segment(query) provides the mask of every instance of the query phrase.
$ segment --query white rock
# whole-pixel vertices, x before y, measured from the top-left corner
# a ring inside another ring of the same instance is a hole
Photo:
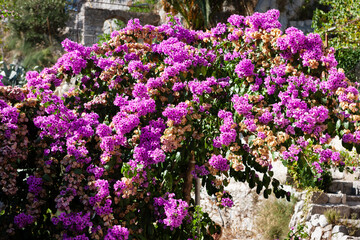
[[[331,235],[331,229],[332,231],[333,225],[332,224],[328,224],[327,226],[323,228],[323,231],[326,232],[330,232]]]
[[[311,225],[315,227],[319,226],[319,220],[320,214],[315,214],[311,216],[310,223],[313,224]]]
[[[340,232],[336,232],[338,233],[334,233],[331,235],[331,239],[334,240],[341,240],[344,235],[344,233]]]
[[[347,234],[347,230],[345,226],[339,225],[337,225],[333,227],[332,232],[333,236],[335,233],[340,233]]]
[[[309,236],[310,234],[310,233],[313,227],[310,222],[306,222],[305,225],[305,231]]]
[[[305,202],[302,200],[298,202],[297,202],[294,209],[294,212],[299,212],[303,207]]]
[[[338,136],[336,136],[330,143],[331,146],[335,147],[335,149],[339,151],[346,150],[342,145],[342,143]]]
[[[323,239],[332,239],[331,236],[331,231],[324,231],[324,232],[322,236]]]
[[[323,233],[323,231],[321,227],[316,227],[314,231],[311,235],[311,240],[321,240],[321,237]]]
[[[322,228],[326,226],[327,224],[328,226],[328,222],[325,216],[323,215],[322,214],[319,218],[319,224]]]
[[[273,161],[272,164],[274,175],[273,177],[280,181],[280,183],[285,184],[286,180],[287,173],[287,169],[283,164],[281,161]]]

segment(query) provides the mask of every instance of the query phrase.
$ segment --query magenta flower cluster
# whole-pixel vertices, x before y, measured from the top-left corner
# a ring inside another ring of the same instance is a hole
[[[233,202],[230,198],[222,198],[221,201],[221,205],[224,207],[232,207],[234,203]]]
[[[90,213],[84,213],[80,212],[76,213],[70,213],[68,214],[64,212],[59,215],[60,216],[54,217],[50,220],[56,225],[61,224],[63,225],[65,229],[68,229],[73,232],[81,232],[90,227],[93,225],[90,220]]]
[[[243,59],[237,64],[235,68],[235,72],[238,76],[240,78],[251,76],[254,74],[254,68],[255,68],[250,59]]]
[[[29,176],[27,180],[27,184],[29,185],[29,192],[33,193],[35,196],[39,194],[42,189],[42,185],[43,181],[42,178],[38,178],[34,176]]]
[[[165,218],[159,219],[159,222],[164,224],[166,226],[170,227],[170,229],[173,229],[178,227],[182,224],[185,217],[187,217],[188,213],[188,207],[189,207],[188,203],[180,199],[175,199],[175,194],[171,193],[164,198],[160,197],[158,198],[154,198],[154,205],[157,210],[160,217],[162,216]],[[163,211],[163,214],[160,213]]]
[[[105,240],[127,240],[129,236],[129,230],[127,228],[117,225],[114,226],[108,230],[108,232],[104,239]]]
[[[195,170],[192,171],[192,174],[194,178],[196,178],[208,175],[209,173],[209,172],[206,167],[207,166],[202,165],[202,166],[195,165]]]
[[[19,228],[23,228],[30,224],[31,224],[35,221],[34,220],[33,216],[25,214],[26,213],[22,213],[18,214],[18,215],[14,217],[14,222]]]
[[[233,114],[230,112],[222,110],[220,110],[218,114],[219,118],[223,119],[224,123],[224,124],[220,126],[220,136],[215,138],[213,141],[213,146],[217,148],[221,148],[222,146],[223,145],[228,146],[233,142],[235,142],[237,136],[237,132],[234,128],[238,125],[233,121]]]
[[[179,124],[181,122],[182,118],[186,116],[187,115],[189,110],[189,106],[184,102],[182,102],[177,105],[178,106],[172,107],[170,106],[163,111],[163,116],[168,118],[170,120],[174,121],[175,124]]]
[[[213,155],[209,160],[209,164],[214,168],[220,171],[227,171],[229,170],[229,166],[228,161],[227,159],[220,155]]]

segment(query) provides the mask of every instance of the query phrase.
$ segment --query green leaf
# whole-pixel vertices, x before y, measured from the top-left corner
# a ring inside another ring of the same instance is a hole
[[[280,184],[280,183],[277,179],[273,179],[272,181],[272,185],[274,188],[278,188]]]
[[[265,199],[269,198],[268,197],[268,192],[265,190],[263,193]]]
[[[336,123],[336,130],[340,130],[339,129],[341,126],[341,121],[339,118]]]
[[[264,174],[263,179],[263,184],[265,187],[266,189],[269,185],[270,183],[271,178],[270,180],[270,176],[269,178],[266,174]]]
[[[44,174],[42,177],[43,180],[47,182],[52,182],[52,181],[51,177],[47,174]]]
[[[256,138],[256,136],[255,135],[251,135],[248,139],[248,142],[250,146],[252,146],[253,142]]]
[[[255,186],[255,178],[256,177],[252,176],[251,177],[249,180],[249,186],[250,188],[254,188]]]
[[[350,151],[352,150],[353,146],[351,143],[345,143],[343,140],[342,143],[343,147]]]
[[[329,123],[328,121],[327,128],[328,132],[332,133],[333,132],[335,131],[335,125],[331,120]]]
[[[82,169],[75,169],[72,171],[76,174],[82,174]]]

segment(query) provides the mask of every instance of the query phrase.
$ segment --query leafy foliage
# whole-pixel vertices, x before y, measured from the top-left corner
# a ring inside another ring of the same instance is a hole
[[[207,0],[193,0],[189,1],[183,0],[180,1],[176,0],[162,0],[162,3],[166,12],[173,13],[171,14],[175,15],[179,12],[184,19],[185,19],[186,23],[189,28],[198,30],[199,28],[203,30],[215,24],[211,20],[213,15],[220,12],[224,0],[215,1]]]
[[[25,76],[25,69],[21,66],[13,64],[11,64],[7,65],[4,61],[1,61],[0,64],[1,65],[0,70],[0,76],[2,76],[1,82],[6,86],[9,85],[14,87],[15,86],[22,86],[26,83]]]
[[[66,26],[66,22],[68,18],[68,12],[66,8],[68,1],[64,0],[15,0],[13,10],[16,14],[14,19],[9,23],[13,33],[22,38],[27,42],[34,44],[42,44],[61,39],[60,31]]]
[[[360,43],[360,6],[357,0],[320,0],[318,4],[328,7],[323,9],[317,8],[314,14],[312,27],[314,28],[315,32],[320,34],[325,41],[325,35],[328,35],[328,45],[333,47],[337,50],[336,57],[339,63],[339,67],[344,68],[349,78],[355,81],[359,81],[359,76],[354,75],[354,67],[360,62],[360,49],[359,51]]]
[[[332,179],[331,174],[329,170],[325,168],[320,171],[314,167],[317,162],[319,158],[319,154],[314,153],[313,149],[314,145],[310,142],[303,150],[299,155],[301,155],[297,161],[283,161],[283,163],[288,169],[288,173],[291,178],[289,183],[295,187],[295,188],[304,189],[308,187],[314,188],[316,187],[322,190],[327,190],[331,183]],[[343,171],[343,165],[340,165],[340,170]]]
[[[15,0],[6,6],[6,11],[12,13],[12,17],[7,19],[3,24],[8,30],[6,35],[3,36],[3,57],[9,62],[17,62],[27,69],[32,69],[36,66],[43,68],[55,63],[61,52],[61,47],[60,43],[63,38],[62,32],[68,18],[69,10],[73,5],[72,1],[63,0],[29,1],[30,0],[22,1]]]
[[[337,50],[335,55],[337,60],[339,64],[338,66],[344,69],[346,73],[347,77],[353,81],[359,82],[360,80],[360,47],[351,47],[347,48],[341,48]]]
[[[130,11],[135,12],[151,12],[153,8],[153,6],[159,1],[157,0],[148,0],[142,1],[136,0],[138,1],[133,2],[131,6],[130,7]]]
[[[309,236],[306,231],[307,226],[304,224],[301,224],[297,225],[296,229],[294,228],[289,231],[287,238],[284,239],[286,240],[298,240],[307,239]]]

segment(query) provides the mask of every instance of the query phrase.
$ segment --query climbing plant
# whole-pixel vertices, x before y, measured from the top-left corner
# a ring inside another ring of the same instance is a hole
[[[340,136],[346,148],[358,147],[360,142],[358,92],[341,69],[337,69],[333,50],[325,48],[318,34],[305,35],[296,28],[288,28],[283,35],[279,28],[279,11],[272,10],[246,17],[235,15],[230,17],[227,24],[220,23],[207,32],[185,29],[176,18],[160,26],[141,25],[137,19],[129,21],[126,27],[111,34],[109,41],[88,48],[66,39],[62,44],[66,52],[55,65],[40,72],[31,71],[26,74],[27,84],[23,87],[0,86],[0,172],[1,200],[0,238],[16,239],[27,236],[45,239],[211,239],[219,230],[206,213],[196,206],[191,194],[194,180],[200,177],[202,185],[210,195],[215,195],[217,204],[224,208],[233,206],[232,198],[225,188],[232,177],[237,181],[248,182],[249,186],[266,197],[273,193],[278,197],[290,197],[277,180],[272,178],[272,162],[280,159],[290,167],[301,161],[310,171],[306,177],[321,182],[321,175],[331,166],[342,166],[340,155],[327,144],[336,135]],[[56,95],[54,91],[68,81],[76,81],[76,86],[62,95]],[[312,151],[311,159],[307,154]]]

